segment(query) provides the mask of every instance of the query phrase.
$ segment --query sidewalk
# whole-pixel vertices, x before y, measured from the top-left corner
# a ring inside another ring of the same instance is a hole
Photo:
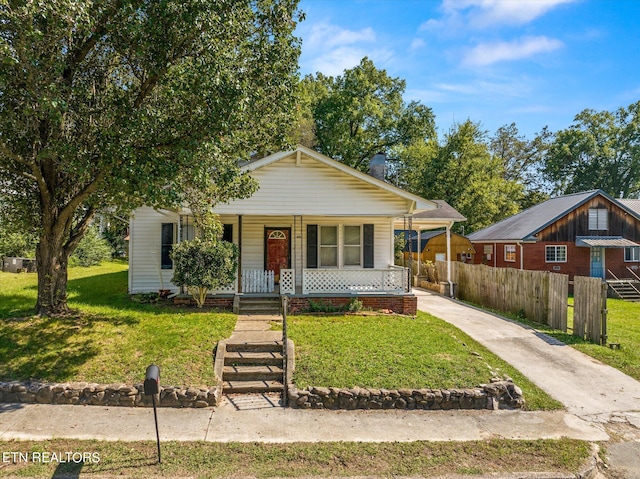
[[[484,440],[494,438],[521,439],[554,439],[565,437],[593,441],[607,441],[608,437],[604,430],[563,411],[544,412],[496,411],[349,411],[305,410],[274,407],[267,400],[258,402],[252,409],[237,408],[227,399],[223,405],[214,409],[186,409],[158,408],[160,440],[228,442],[266,442],[270,443],[351,441],[370,442],[453,441]],[[26,404],[0,404],[0,440],[40,440],[58,438],[124,441],[155,440],[155,426],[152,408],[138,408]]]

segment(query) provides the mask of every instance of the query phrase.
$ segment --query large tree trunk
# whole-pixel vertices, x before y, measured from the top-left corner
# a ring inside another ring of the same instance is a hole
[[[68,262],[69,258],[63,246],[58,244],[45,236],[41,240],[36,249],[37,270],[38,278],[38,293],[36,307],[36,314],[43,316],[54,316],[67,314],[70,310],[67,304],[67,284]]]

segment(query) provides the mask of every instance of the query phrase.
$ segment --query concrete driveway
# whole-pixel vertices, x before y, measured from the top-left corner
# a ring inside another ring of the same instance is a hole
[[[570,413],[592,422],[606,422],[623,417],[640,429],[640,382],[607,365],[582,353],[567,345],[531,328],[451,299],[422,290],[413,290],[418,298],[418,309],[429,313],[450,323],[463,331],[516,368],[528,378],[551,396],[564,404]]]

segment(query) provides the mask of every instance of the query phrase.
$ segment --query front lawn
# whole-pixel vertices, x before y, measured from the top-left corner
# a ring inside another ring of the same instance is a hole
[[[588,442],[570,439],[521,441],[498,439],[482,441],[453,442],[368,443],[338,442],[270,444],[258,443],[163,442],[162,447],[162,465],[157,465],[156,442],[128,442],[86,441],[57,439],[49,441],[0,442],[0,449],[31,458],[36,453],[53,452],[64,455],[64,451],[89,453],[92,459],[86,463],[26,461],[12,463],[10,454],[0,475],[43,478],[60,477],[126,477],[130,478],[185,477],[211,478],[248,477],[255,478],[292,477],[442,477],[454,474],[507,474],[513,478],[518,471],[555,473],[562,477],[577,473],[590,457],[591,449]]]
[[[522,388],[529,410],[561,408],[560,404],[529,381],[516,370],[459,330],[445,322],[428,314],[419,312],[416,318],[396,316],[289,316],[289,337],[295,342],[296,364],[294,383],[300,388],[311,386],[396,388],[457,388],[472,387],[489,382],[491,378],[509,376]]]
[[[127,291],[127,263],[113,262],[90,268],[74,267],[69,270],[68,295],[70,307],[82,311],[77,317],[51,319],[32,316],[36,298],[36,274],[0,273],[0,380],[31,379],[52,382],[81,381],[105,383],[121,382],[133,384],[143,381],[146,367],[153,362],[161,366],[161,384],[179,386],[209,386],[213,384],[212,350],[218,340],[227,338],[234,329],[236,315],[154,304],[145,304],[130,300]]]

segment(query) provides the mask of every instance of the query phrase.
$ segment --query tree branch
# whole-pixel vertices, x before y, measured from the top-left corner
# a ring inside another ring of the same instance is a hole
[[[100,38],[106,33],[109,21],[123,5],[123,0],[116,0],[113,5],[105,10],[98,20],[94,29],[90,36],[80,45],[74,50],[70,52],[68,56],[69,60],[67,66],[61,76],[67,85],[71,85],[76,72],[76,67],[82,62],[97,43]]]

